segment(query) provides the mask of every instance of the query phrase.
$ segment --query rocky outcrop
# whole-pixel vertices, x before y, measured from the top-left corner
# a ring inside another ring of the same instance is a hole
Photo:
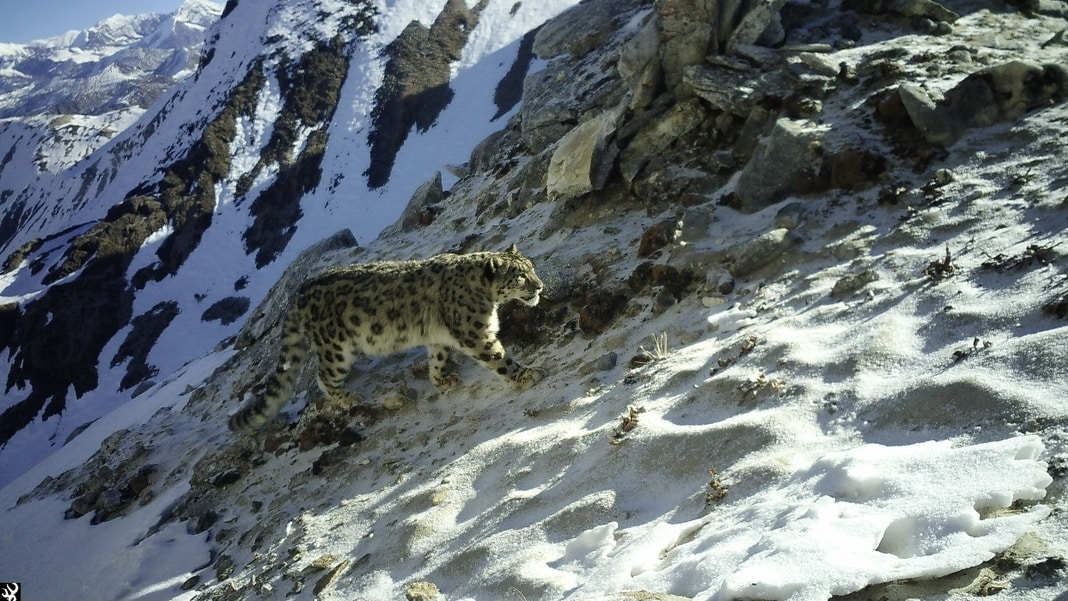
[[[912,122],[928,142],[945,146],[952,144],[969,129],[1017,119],[1028,111],[1068,99],[1068,68],[1059,64],[1041,65],[1024,61],[1013,61],[984,69],[970,75],[946,93],[942,102],[935,101],[925,90],[913,85],[902,85],[898,90],[901,101]]]
[[[387,234],[405,231],[410,231],[420,226],[425,226],[430,224],[441,209],[440,204],[444,199],[446,195],[443,188],[443,182],[441,172],[436,172],[432,178],[416,189],[400,218],[382,234]]]
[[[144,314],[135,317],[130,321],[131,330],[111,361],[111,368],[127,362],[126,372],[120,383],[120,391],[129,389],[146,382],[157,374],[158,370],[147,362],[148,356],[161,334],[179,313],[178,303],[171,301],[165,301],[158,304]]]
[[[253,170],[242,177],[238,188],[247,191],[247,186],[265,166],[273,164],[280,167],[277,177],[253,201],[249,210],[254,220],[242,236],[247,254],[256,253],[256,267],[262,267],[274,260],[287,246],[301,216],[300,199],[320,184],[321,165],[328,141],[328,129],[339,101],[341,90],[348,72],[349,54],[344,38],[336,37],[306,53],[294,65],[282,64],[277,75],[285,100],[270,140]],[[308,136],[302,147],[298,143],[302,135]]]
[[[452,99],[454,94],[449,85],[452,63],[459,60],[468,36],[478,23],[479,17],[488,0],[482,0],[470,9],[463,0],[449,0],[433,24],[428,28],[417,21],[412,21],[395,41],[386,48],[387,62],[383,82],[377,93],[373,117],[373,127],[368,137],[371,150],[371,163],[364,174],[371,189],[378,188],[388,182],[397,154],[413,127],[421,131],[427,130]]]

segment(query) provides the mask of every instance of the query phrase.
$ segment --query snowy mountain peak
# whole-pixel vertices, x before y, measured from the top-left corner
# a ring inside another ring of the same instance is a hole
[[[155,13],[142,15],[129,16],[117,14],[102,20],[92,27],[82,31],[71,40],[67,47],[86,51],[105,50],[110,48],[131,46],[141,40],[155,29],[166,17]]]
[[[159,27],[170,29],[187,27],[203,31],[217,20],[224,5],[210,0],[188,0],[172,13],[145,13],[133,15],[114,14],[83,30],[72,30],[56,36],[34,40],[25,44],[0,43],[0,57],[22,48],[49,49],[65,48],[87,51],[104,51],[108,49],[128,47],[155,33]]]
[[[195,67],[209,27],[217,20],[222,11],[222,5],[206,0],[190,0],[172,14],[116,15],[103,20],[92,27],[24,45],[8,44],[0,46],[0,118],[29,116],[49,113],[95,115],[132,106],[146,107],[157,97],[190,73]]]

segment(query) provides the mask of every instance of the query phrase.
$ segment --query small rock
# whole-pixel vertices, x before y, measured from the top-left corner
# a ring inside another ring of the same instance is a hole
[[[642,349],[637,352],[634,357],[632,357],[628,363],[628,367],[632,369],[638,368],[652,363],[656,361],[656,357],[648,351]]]
[[[410,584],[406,592],[406,599],[409,601],[437,601],[440,597],[440,592],[437,586],[431,582],[421,581]]]
[[[959,137],[960,133],[952,117],[947,110],[940,106],[924,91],[916,86],[908,84],[898,87],[898,95],[904,108],[913,124],[928,142],[945,146],[952,144]]]
[[[317,580],[312,590],[316,596],[321,596],[323,592],[334,585],[340,577],[344,570],[348,568],[350,561],[346,560],[339,563],[328,572]]]
[[[797,57],[799,61],[817,73],[826,77],[837,78],[841,69],[839,65],[826,55],[821,53],[806,52],[802,52]]]
[[[681,231],[684,223],[676,217],[659,222],[648,229],[642,235],[638,253],[638,257],[647,257],[656,251],[678,240],[681,235]]]
[[[657,314],[661,314],[678,302],[674,294],[667,287],[661,287],[654,297],[654,304],[652,308],[653,312]]]
[[[731,48],[737,45],[758,43],[768,46],[774,46],[781,42],[785,36],[781,22],[781,16],[780,12],[786,0],[762,0],[764,1],[744,3],[749,7],[747,12],[738,16],[737,21],[729,18],[720,23],[720,38],[727,40],[727,47]],[[732,29],[728,32],[727,28],[733,25]]]
[[[698,206],[688,208],[685,212],[682,219],[682,227],[680,233],[680,240],[686,243],[692,243],[707,238],[710,224],[714,221],[713,211],[707,207]]]
[[[432,178],[420,186],[413,194],[399,220],[388,230],[392,232],[399,231],[411,231],[420,226],[429,225],[440,211],[437,206],[445,197],[441,172],[436,172]]]
[[[737,278],[747,277],[780,257],[800,241],[797,237],[791,235],[789,230],[781,228],[770,231],[743,245],[734,254],[736,258],[730,267],[730,273]]]
[[[687,291],[697,278],[692,270],[686,268],[680,269],[670,265],[658,265],[651,262],[643,262],[637,266],[627,280],[627,285],[633,292],[638,293],[650,287],[659,286],[669,291],[676,301],[681,299],[685,296]]]
[[[821,113],[823,109],[823,105],[821,101],[804,94],[792,94],[783,99],[783,108],[788,117],[796,119],[810,118]]]
[[[92,511],[96,500],[96,496],[84,495],[73,500],[70,507],[65,514],[65,519],[75,519],[84,515]]]
[[[216,474],[212,479],[212,486],[217,487],[224,487],[237,481],[242,477],[241,472],[235,468],[229,468],[231,469],[224,470]]]
[[[868,252],[870,246],[869,242],[862,240],[846,240],[846,241],[830,246],[828,250],[836,258],[842,261],[849,261],[857,258]]]
[[[807,211],[804,204],[800,202],[792,202],[781,208],[777,213],[774,220],[774,224],[776,228],[795,229],[800,225]]]
[[[744,118],[766,98],[783,98],[793,91],[786,74],[781,70],[760,71],[754,70],[739,72],[732,69],[701,64],[685,68],[682,81],[698,96],[707,101],[714,107]]]
[[[110,513],[115,511],[121,507],[123,503],[122,495],[119,491],[113,488],[105,488],[100,494],[96,501],[95,506],[99,511]]]
[[[845,276],[837,281],[830,294],[832,298],[840,298],[851,295],[860,290],[866,285],[879,279],[878,274],[873,270],[869,269],[859,274],[853,274]]]
[[[580,375],[589,375],[600,372],[608,371],[615,368],[618,362],[618,353],[611,351],[602,356],[583,365],[579,370]]]
[[[853,190],[859,190],[867,188],[877,183],[886,171],[886,161],[884,157],[866,150],[856,149],[847,149],[836,153],[829,158],[829,184],[832,189]]]
[[[808,168],[818,169],[821,162],[819,143],[825,129],[807,121],[797,121],[783,118],[777,121],[770,134],[757,149],[738,177],[735,193],[743,211],[755,212],[783,199],[791,190],[796,174]]]
[[[189,520],[187,523],[187,531],[191,534],[198,534],[206,531],[214,525],[218,520],[219,516],[214,510],[208,509],[199,514],[195,520]]]
[[[193,575],[182,583],[180,586],[180,590],[187,591],[191,590],[197,586],[200,582],[200,575]]]
[[[704,296],[701,300],[703,306],[707,308],[713,308],[727,304],[727,298],[724,296]]]
[[[331,554],[327,554],[318,557],[309,564],[308,569],[310,573],[319,572],[328,569],[332,566],[337,564],[340,558],[336,555]]]

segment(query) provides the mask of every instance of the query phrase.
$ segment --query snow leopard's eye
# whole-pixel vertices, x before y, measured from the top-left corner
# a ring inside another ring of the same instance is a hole
[[[521,276],[517,276],[516,280],[516,284],[521,286],[526,284],[526,280],[527,281],[525,276],[519,275]]]

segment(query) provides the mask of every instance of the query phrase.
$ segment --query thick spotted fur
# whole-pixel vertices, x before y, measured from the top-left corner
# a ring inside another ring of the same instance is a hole
[[[327,399],[344,407],[360,401],[358,396],[344,388],[352,364],[360,354],[382,355],[423,346],[428,350],[431,382],[443,389],[459,383],[458,375],[444,371],[450,349],[456,349],[524,389],[541,380],[541,371],[524,367],[509,357],[498,339],[498,305],[514,299],[531,306],[538,304],[543,284],[535,272],[533,264],[513,246],[506,252],[479,252],[463,255],[443,254],[421,261],[366,263],[333,269],[311,279],[300,286],[284,319],[279,364],[258,395],[229,419],[230,428],[236,431],[260,427],[272,419],[291,396],[299,366],[310,350],[316,354],[319,364],[317,384]]]

